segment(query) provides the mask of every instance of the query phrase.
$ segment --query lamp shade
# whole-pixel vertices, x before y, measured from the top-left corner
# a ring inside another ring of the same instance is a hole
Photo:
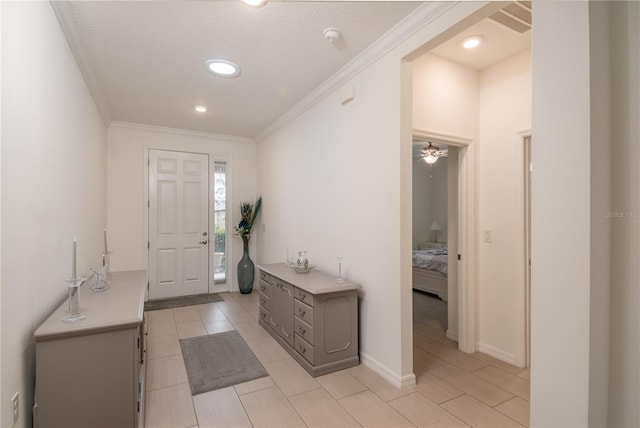
[[[441,227],[438,221],[436,220],[434,220],[431,225],[430,228],[430,230],[435,231],[440,231],[441,229]]]

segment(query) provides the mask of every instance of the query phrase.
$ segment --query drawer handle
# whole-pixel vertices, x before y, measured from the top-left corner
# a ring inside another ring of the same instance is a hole
[[[266,313],[262,312],[260,313],[262,314],[260,314],[262,318],[265,318],[266,317]]]
[[[301,344],[299,344],[298,349],[300,353],[304,354],[306,352],[306,348]]]
[[[306,330],[304,327],[300,326],[299,327],[299,331],[301,334],[305,334]]]
[[[299,314],[302,316],[304,316],[306,312],[304,309],[300,308],[299,309]]]
[[[260,286],[260,291],[264,291],[266,287],[263,285]]]
[[[299,296],[300,298],[304,300],[306,297],[306,293],[302,292],[301,292]]]
[[[261,297],[260,303],[261,301],[261,305],[265,306],[264,305],[266,301],[266,299],[262,298]]]

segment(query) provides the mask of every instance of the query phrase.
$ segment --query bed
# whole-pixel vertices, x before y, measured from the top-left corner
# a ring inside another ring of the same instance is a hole
[[[438,248],[430,248],[417,250],[413,250],[413,255],[412,259],[413,265],[413,288],[419,290],[438,295],[443,301],[447,301],[448,283],[447,275],[448,273],[448,253],[446,245]]]

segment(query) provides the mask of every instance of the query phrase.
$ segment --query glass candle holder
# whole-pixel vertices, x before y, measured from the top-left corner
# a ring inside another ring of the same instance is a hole
[[[338,263],[338,276],[335,282],[340,284],[345,282],[345,280],[342,276],[342,261],[343,257],[337,257]]]
[[[84,278],[74,278],[66,280],[68,287],[68,313],[63,319],[64,322],[73,322],[81,320],[86,318],[86,316],[80,313],[79,304],[80,285],[84,282]]]

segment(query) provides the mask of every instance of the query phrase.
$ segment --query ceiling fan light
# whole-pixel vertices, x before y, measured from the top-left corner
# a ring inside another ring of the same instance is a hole
[[[437,159],[438,161],[438,156],[430,153],[426,155],[425,155],[423,159],[424,159],[426,163],[431,165],[436,163]]]

